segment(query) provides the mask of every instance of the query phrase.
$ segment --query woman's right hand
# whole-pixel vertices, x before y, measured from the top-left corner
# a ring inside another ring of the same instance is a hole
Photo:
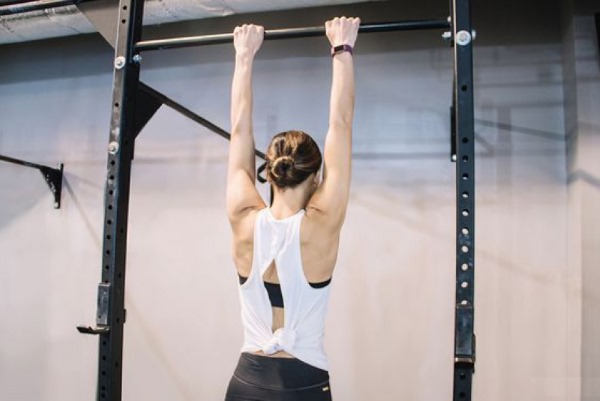
[[[330,20],[325,23],[326,33],[332,47],[346,44],[354,47],[360,24],[360,18],[349,18],[343,17],[339,18],[337,17],[331,20]]]
[[[244,25],[236,27],[233,33],[234,39],[234,45],[237,55],[244,55],[248,54],[254,56],[260,48],[264,38],[264,29],[262,26],[250,24],[244,24]]]

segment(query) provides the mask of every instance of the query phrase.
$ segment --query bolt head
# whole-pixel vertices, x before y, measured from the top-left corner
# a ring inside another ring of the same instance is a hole
[[[142,56],[139,54],[137,54],[133,56],[132,60],[136,63],[140,63],[142,60]]]
[[[456,34],[456,43],[459,45],[463,46],[469,44],[471,41],[471,34],[468,32],[464,30],[460,31]]]
[[[116,58],[115,57],[114,64],[115,69],[122,69],[125,65],[125,58],[126,57],[120,56]]]
[[[119,144],[118,143],[113,141],[114,142],[110,142],[108,148],[109,153],[114,155],[115,154],[117,153],[119,148]]]

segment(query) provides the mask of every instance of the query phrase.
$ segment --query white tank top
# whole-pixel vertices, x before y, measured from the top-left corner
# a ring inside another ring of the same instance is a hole
[[[244,331],[244,342],[241,352],[254,352],[262,350],[267,355],[280,351],[284,351],[306,363],[324,370],[328,370],[327,358],[323,347],[324,328],[330,289],[330,285],[320,288],[312,288],[304,274],[301,258],[300,237],[300,224],[305,213],[303,209],[294,215],[280,220],[275,219],[267,207],[257,213],[254,232],[253,259],[250,275],[245,283],[239,286],[242,320]],[[262,276],[274,260],[284,301],[284,326],[272,332],[272,308]]]

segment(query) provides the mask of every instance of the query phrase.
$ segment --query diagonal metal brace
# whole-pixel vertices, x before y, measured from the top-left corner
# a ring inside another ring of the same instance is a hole
[[[151,87],[141,82],[140,81],[138,88],[138,98],[143,105],[149,96],[162,104],[169,107],[195,122],[201,125],[216,134],[228,140],[231,140],[231,134],[219,126],[200,116],[196,113]],[[266,179],[261,176],[267,164],[263,163],[257,170],[257,178],[260,183],[265,183]],[[255,156],[264,160],[265,160],[265,154],[255,148]],[[145,92],[146,96],[142,96]]]

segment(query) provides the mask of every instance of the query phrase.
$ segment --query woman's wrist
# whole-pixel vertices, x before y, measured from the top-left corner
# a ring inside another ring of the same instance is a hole
[[[340,54],[347,53],[351,55],[353,54],[353,46],[352,46],[348,44],[339,44],[341,45],[332,46],[331,49],[331,56],[334,57]]]
[[[254,58],[254,53],[248,49],[244,49],[236,51],[236,60],[241,61],[247,61],[251,62]]]

